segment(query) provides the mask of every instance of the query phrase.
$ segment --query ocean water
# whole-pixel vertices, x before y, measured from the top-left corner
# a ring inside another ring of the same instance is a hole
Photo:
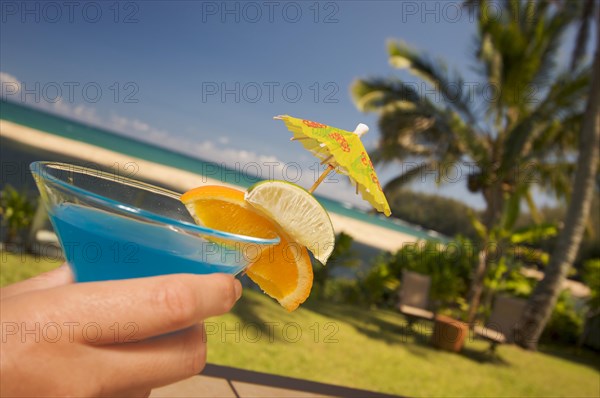
[[[256,177],[242,173],[238,170],[228,169],[221,165],[206,161],[118,134],[54,115],[16,103],[0,100],[0,117],[13,122],[60,136],[80,141],[129,155],[213,178],[218,176],[224,182],[248,187],[259,181]],[[443,236],[416,227],[400,220],[366,212],[331,199],[316,195],[315,196],[328,211],[410,235],[420,239],[427,239],[446,240]]]

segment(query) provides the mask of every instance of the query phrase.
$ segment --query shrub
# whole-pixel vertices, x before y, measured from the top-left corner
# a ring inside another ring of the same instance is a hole
[[[359,276],[358,286],[362,303],[370,306],[377,305],[389,306],[394,304],[395,299],[395,293],[399,285],[399,274],[394,272],[394,270],[391,266],[390,260],[391,256],[387,253],[383,253],[376,258],[374,263],[367,273]]]
[[[354,305],[358,305],[363,303],[361,292],[356,280],[340,278],[336,278],[330,280],[325,286],[323,295],[328,301],[340,303],[345,303]]]
[[[531,294],[536,283],[536,279],[527,277],[522,274],[519,269],[513,268],[505,274],[505,279],[501,286],[500,291],[516,297],[523,298],[528,298]]]
[[[568,290],[564,290],[559,297],[548,322],[542,335],[541,340],[547,343],[557,343],[571,345],[577,343],[583,330],[584,318],[583,313],[583,309],[578,310],[574,299]],[[537,282],[535,279],[526,277],[515,267],[506,274],[504,282],[499,290],[510,295],[527,299],[529,298]],[[598,267],[600,267],[600,261],[598,261]]]
[[[404,269],[431,276],[430,298],[443,306],[463,304],[468,290],[471,271],[477,258],[477,251],[469,239],[459,238],[445,245],[430,241],[406,245],[393,255],[385,254],[378,257],[368,273],[360,279],[359,284],[367,304],[384,305],[394,305],[396,298],[396,293],[400,284],[402,272]]]
[[[541,337],[542,341],[548,343],[558,343],[572,345],[577,343],[583,330],[583,317],[581,313],[575,309],[574,301],[568,290],[564,290],[559,297],[550,319]]]
[[[416,224],[428,229],[432,229],[448,236],[462,235],[474,239],[478,236],[471,222],[469,222],[469,214],[473,211],[470,207],[459,201],[441,196],[412,191],[405,189],[402,189],[387,193],[388,199],[394,216],[410,223]]]
[[[591,259],[584,263],[583,279],[584,281],[590,289],[591,293],[588,303],[591,311],[595,311],[600,310],[600,259]]]
[[[468,291],[471,272],[477,259],[477,251],[469,239],[459,238],[445,245],[430,241],[420,245],[406,246],[396,253],[393,263],[393,268],[398,275],[404,269],[431,276],[431,285],[430,298],[442,305],[447,305],[456,302],[458,298],[464,298]]]
[[[0,214],[1,218],[0,222],[3,227],[6,227],[7,231],[5,239],[6,243],[18,243],[21,233],[32,223],[36,208],[34,202],[30,201],[26,194],[18,191],[8,183],[0,193]]]
[[[359,263],[356,253],[352,247],[353,243],[353,238],[347,234],[343,232],[336,235],[334,249],[325,267],[317,261],[313,261],[313,275],[314,273],[313,295],[318,298],[330,298],[327,293],[329,285],[334,279],[330,277],[334,269],[339,268],[355,268]]]

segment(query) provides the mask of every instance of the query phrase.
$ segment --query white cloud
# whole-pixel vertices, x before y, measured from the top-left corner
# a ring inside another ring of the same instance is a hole
[[[19,93],[21,89],[21,82],[14,76],[5,72],[0,72],[0,97],[5,98],[9,98]]]
[[[114,113],[110,114],[108,124],[105,123],[102,127],[115,131],[139,140],[148,141],[162,146],[168,140],[170,135],[168,131],[152,127],[147,123],[136,118],[132,119],[124,117]]]
[[[76,105],[71,103],[64,102],[62,96],[51,101],[44,99],[40,99],[40,93],[29,95],[19,95],[23,83],[16,77],[8,73],[0,71],[0,97],[40,109],[48,112],[57,114],[88,124],[102,126],[102,118],[99,116],[94,108],[80,104]]]
[[[43,110],[63,116],[89,125],[102,126],[103,120],[101,116],[97,114],[95,108],[80,104],[75,105],[64,102],[61,98],[52,103],[43,101],[27,103],[27,105],[43,109]]]

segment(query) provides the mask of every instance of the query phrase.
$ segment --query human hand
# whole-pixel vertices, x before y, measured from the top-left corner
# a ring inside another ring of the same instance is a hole
[[[73,284],[70,270],[64,265],[56,270],[4,288],[0,290],[1,341],[0,370],[2,377],[0,396],[40,396],[47,395],[94,396],[107,395],[148,396],[151,389],[189,377],[200,372],[206,362],[206,341],[202,319],[228,312],[241,295],[241,283],[230,275],[221,274],[203,275],[179,274],[127,280]]]

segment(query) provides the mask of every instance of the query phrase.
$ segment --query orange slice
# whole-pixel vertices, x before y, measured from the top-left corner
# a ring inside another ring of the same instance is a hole
[[[258,258],[246,271],[247,275],[267,294],[275,299],[288,311],[294,311],[309,295],[312,287],[313,275],[311,262],[307,251],[305,247],[295,242],[283,228],[244,200],[245,192],[224,186],[203,186],[191,190],[182,195],[181,199],[197,222],[202,225],[219,230],[232,233],[264,238],[280,237],[280,243],[265,249]]]

